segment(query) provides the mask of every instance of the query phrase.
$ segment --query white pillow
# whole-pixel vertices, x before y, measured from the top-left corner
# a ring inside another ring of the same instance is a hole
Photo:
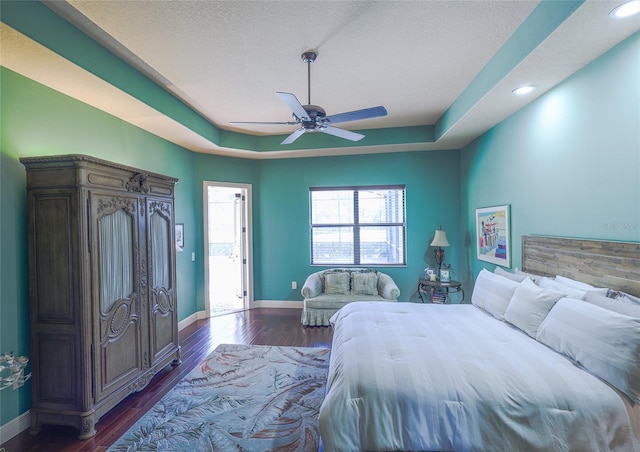
[[[582,299],[585,295],[587,291],[575,288],[567,286],[558,282],[553,279],[546,277],[542,277],[537,283],[540,287],[557,291],[562,293],[568,297],[578,299]]]
[[[556,303],[559,300],[565,296],[563,293],[538,287],[528,276],[516,289],[504,315],[506,321],[527,333],[531,337],[535,338],[539,326]]]
[[[472,294],[471,303],[485,310],[499,320],[503,320],[506,309],[519,283],[495,274],[483,269],[477,277]]]
[[[629,302],[630,303],[640,304],[640,298],[634,296],[624,292],[615,292],[615,299],[618,300],[624,300]]]
[[[622,297],[610,298],[594,291],[588,291],[584,298],[585,301],[601,307],[615,312],[633,317],[640,318],[640,304],[626,297]]]
[[[606,296],[609,290],[608,288],[598,288],[590,284],[565,277],[558,275],[555,277],[555,281],[563,285],[573,288],[585,291],[596,291],[601,293]]]
[[[517,274],[515,273],[509,272],[500,267],[496,267],[494,271],[495,274],[502,276],[517,282],[521,282],[528,277],[526,276],[528,275],[521,273]]]
[[[640,403],[640,319],[620,314],[581,300],[563,298],[556,303],[538,329],[536,339],[542,343],[580,363],[587,370],[617,388],[635,401]]]

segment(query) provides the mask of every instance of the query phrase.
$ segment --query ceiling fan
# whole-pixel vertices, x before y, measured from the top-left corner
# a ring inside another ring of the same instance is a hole
[[[385,107],[381,106],[341,113],[329,116],[321,106],[311,105],[310,72],[310,65],[317,59],[317,51],[309,50],[301,55],[302,59],[308,66],[308,105],[302,105],[293,93],[277,92],[281,100],[292,110],[294,121],[282,122],[231,122],[231,124],[260,124],[283,125],[300,125],[300,127],[285,139],[281,144],[285,145],[293,142],[306,132],[320,132],[346,139],[357,142],[365,136],[355,132],[333,127],[333,124],[384,116],[388,115]]]

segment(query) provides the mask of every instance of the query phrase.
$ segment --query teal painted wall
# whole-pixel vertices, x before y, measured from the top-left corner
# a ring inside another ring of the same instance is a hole
[[[471,244],[475,226],[475,208],[503,204],[511,204],[511,236],[513,247],[512,267],[521,267],[521,235],[532,234],[640,242],[640,31],[463,149],[461,155],[462,208],[467,242]],[[475,247],[470,246],[465,259],[469,277],[477,274],[481,268],[495,268],[477,260]]]
[[[264,160],[247,160],[206,155],[195,155],[194,176],[195,203],[202,206],[203,182],[208,181],[246,183],[252,185],[253,204],[254,300],[302,301],[300,290],[307,275],[320,268],[310,266],[309,212],[308,191],[310,186],[407,184],[407,266],[399,268],[378,268],[394,277],[401,290],[400,300],[417,300],[417,278],[427,265],[434,266],[432,250],[427,247],[435,229],[441,225],[447,231],[452,247],[447,249],[446,260],[456,269],[463,250],[455,238],[461,234],[458,203],[459,195],[459,160],[457,151],[442,152],[423,152]],[[197,310],[204,310],[204,261],[197,257]],[[201,209],[197,223],[198,250],[204,250]],[[297,281],[299,288],[292,291],[290,281]]]
[[[322,269],[310,266],[309,206],[309,186],[406,184],[407,260],[407,268],[391,267],[376,267],[394,278],[400,289],[399,301],[417,300],[417,279],[427,265],[435,266],[432,249],[427,248],[436,228],[441,225],[447,233],[452,246],[446,250],[446,260],[457,270],[462,250],[458,237],[461,231],[458,205],[459,195],[459,151],[415,152],[393,154],[380,154],[262,161],[260,173],[260,193],[257,206],[259,213],[256,241],[261,244],[260,254],[255,256],[255,299],[260,300],[301,300],[300,289],[308,273]],[[292,291],[290,283],[295,280],[300,288]]]
[[[175,177],[181,179],[176,188],[176,221],[185,223],[185,248],[195,250],[195,225],[196,211],[200,210],[199,204],[194,204],[194,192],[191,181],[193,176],[194,154],[94,108],[63,95],[4,68],[0,68],[0,118],[2,126],[0,142],[0,298],[0,352],[13,351],[17,354],[29,354],[26,222],[26,173],[18,158],[25,156],[68,154],[85,154]],[[190,252],[178,253],[177,261],[179,318],[187,317],[195,311],[195,266],[190,259]],[[5,424],[30,407],[30,387],[16,391],[5,390],[0,393],[0,424]]]

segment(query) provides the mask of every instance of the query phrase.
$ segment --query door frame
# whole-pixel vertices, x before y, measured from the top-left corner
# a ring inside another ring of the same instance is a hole
[[[243,266],[244,272],[243,276],[247,294],[244,303],[244,309],[251,309],[254,305],[253,274],[253,253],[252,214],[252,184],[211,181],[203,181],[203,245],[205,308],[206,318],[210,317],[210,295],[208,233],[209,224],[208,217],[208,187],[225,187],[242,189],[245,193],[246,244],[245,242],[247,264]]]

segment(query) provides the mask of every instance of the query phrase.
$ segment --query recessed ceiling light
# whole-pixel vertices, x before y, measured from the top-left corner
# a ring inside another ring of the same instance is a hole
[[[612,10],[609,14],[610,17],[615,18],[623,18],[631,16],[640,12],[640,0],[631,0],[621,4]]]
[[[535,90],[535,86],[527,85],[529,86],[522,86],[517,88],[512,91],[515,94],[520,95],[524,95],[529,93]]]

